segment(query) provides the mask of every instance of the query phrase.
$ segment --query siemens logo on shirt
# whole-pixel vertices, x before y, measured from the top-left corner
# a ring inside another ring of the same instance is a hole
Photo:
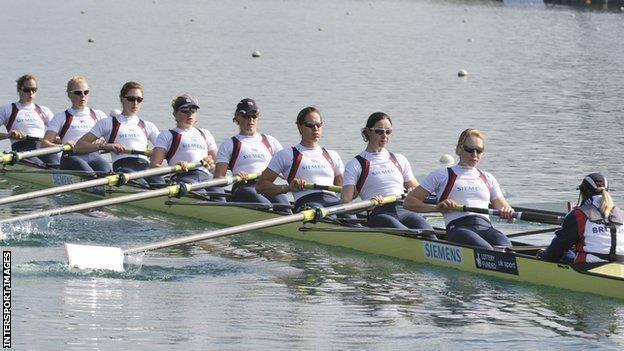
[[[119,133],[117,137],[120,138],[124,138],[132,139],[139,138],[144,134],[140,133],[136,133],[132,132],[133,133],[126,132],[124,133]]]
[[[264,160],[266,159],[266,155],[265,154],[257,153],[255,154],[250,154],[244,155],[243,154],[242,159],[260,159]]]
[[[187,149],[205,149],[207,145],[199,143],[194,143],[184,142],[182,143],[181,144],[182,148]]]
[[[387,174],[391,174],[395,173],[395,170],[393,169],[382,169],[384,170],[373,171],[369,174],[374,175]]]
[[[326,168],[325,165],[321,164],[313,164],[311,165],[306,165],[301,167],[302,170],[322,169],[324,169]]]
[[[454,188],[456,189],[455,190],[459,192],[480,192],[485,190],[480,186],[458,186]]]

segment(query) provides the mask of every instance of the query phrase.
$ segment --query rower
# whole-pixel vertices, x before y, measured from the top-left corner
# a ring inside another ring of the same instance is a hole
[[[306,190],[306,184],[333,185],[342,186],[343,180],[344,164],[336,151],[326,149],[320,146],[319,142],[322,135],[323,121],[318,109],[314,107],[306,107],[300,111],[297,117],[296,124],[301,137],[301,143],[291,148],[281,150],[275,154],[261,175],[255,189],[261,194],[268,197],[293,192],[295,202],[294,206],[295,212],[301,211],[305,206],[324,207],[335,205],[340,202],[335,193],[322,190]],[[287,180],[287,184],[279,185],[274,183],[279,174]]]
[[[0,124],[5,126],[7,131],[10,135],[12,145],[11,146],[12,150],[18,152],[33,150],[39,147],[38,139],[41,139],[44,135],[46,127],[53,117],[52,111],[47,107],[38,105],[34,103],[38,89],[37,79],[33,75],[27,74],[20,77],[16,80],[19,101],[0,107]],[[29,161],[41,166],[45,166],[45,164],[58,164],[59,154],[50,155],[28,158]]]
[[[585,177],[578,188],[579,192],[579,200],[577,206],[565,216],[561,229],[557,230],[551,243],[546,250],[538,255],[542,259],[553,262],[572,262],[582,264],[588,264],[608,262],[624,262],[624,212],[615,205],[608,190],[608,185],[606,177],[599,173],[591,173]],[[575,252],[570,251],[574,247],[576,248]]]
[[[203,160],[210,164],[214,163],[217,147],[215,140],[210,131],[206,129],[196,127],[199,106],[196,98],[186,93],[173,99],[171,104],[176,125],[174,129],[163,131],[158,137],[150,159],[150,167],[161,167],[165,159],[169,165],[180,164],[185,172],[174,176],[171,181],[190,183],[196,183],[206,181],[211,178],[207,169],[203,167],[192,170],[187,170],[187,164]],[[210,198],[214,201],[225,201],[221,195],[225,191],[221,188],[210,188],[199,190],[197,194],[204,196],[211,194]]]
[[[386,149],[393,131],[391,118],[383,112],[377,112],[370,115],[365,126],[361,131],[362,137],[367,144],[367,148],[345,165],[345,179],[341,197],[342,203],[350,203],[358,194],[362,200],[376,199],[378,201],[385,196],[396,195],[409,191],[419,185],[413,174],[411,165],[404,155],[390,152]],[[421,216],[405,209],[399,203],[393,202],[373,209],[368,216],[367,225],[371,227],[433,230],[432,226]]]
[[[114,172],[132,172],[144,170],[150,167],[147,157],[141,154],[133,154],[123,153],[127,149],[141,151],[147,151],[148,142],[154,144],[159,133],[158,128],[151,122],[141,119],[137,115],[142,106],[143,99],[143,88],[139,83],[131,81],[123,84],[119,95],[122,106],[122,114],[115,117],[110,117],[97,121],[92,129],[77,141],[74,149],[75,153],[90,153],[101,150],[110,151],[113,163],[112,167]],[[148,179],[147,183],[164,183],[161,177],[156,177]],[[140,181],[141,185],[146,185],[144,181]]]
[[[214,178],[224,178],[228,169],[234,174],[246,180],[248,174],[253,173],[259,174],[266,168],[274,154],[283,149],[279,141],[271,135],[262,134],[257,131],[261,113],[255,101],[249,98],[245,98],[238,103],[232,121],[238,125],[239,133],[224,142],[220,145],[217,153]],[[235,183],[232,188],[231,196],[228,201],[235,202],[290,204],[287,194],[278,194],[274,196],[259,195],[255,188],[256,181],[246,181],[242,183]]]
[[[91,130],[95,123],[108,117],[103,111],[91,109],[88,105],[90,91],[88,83],[84,77],[80,76],[74,76],[67,82],[67,95],[72,104],[71,108],[56,114],[48,126],[42,142],[42,146],[50,147],[58,144],[57,141],[63,144],[69,144],[73,147],[80,138]],[[61,169],[106,173],[111,171],[111,166],[97,151],[86,154],[74,154],[69,151],[62,154],[60,166]]]
[[[446,225],[448,241],[491,249],[495,246],[509,247],[512,243],[503,233],[493,227],[487,215],[467,212],[455,212],[454,210],[459,204],[472,207],[487,208],[490,204],[501,211],[501,217],[511,221],[514,210],[507,202],[503,195],[498,182],[491,174],[477,168],[485,150],[485,135],[477,129],[466,129],[460,134],[456,147],[456,153],[460,159],[458,165],[446,168],[440,168],[432,172],[413,190],[409,193],[404,203],[404,208],[418,212],[442,212]],[[437,194],[437,205],[432,205],[424,203],[425,198],[431,194]]]

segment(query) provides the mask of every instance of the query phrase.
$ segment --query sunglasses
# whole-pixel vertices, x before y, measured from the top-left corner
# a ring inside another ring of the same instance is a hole
[[[484,149],[481,147],[469,147],[464,145],[463,148],[464,151],[470,154],[471,154],[474,152],[476,152],[478,154],[479,154],[483,153]]]
[[[83,90],[85,91],[79,90],[73,90],[75,91],[71,91],[74,95],[81,96],[85,96],[89,95],[90,91],[91,90]]]
[[[187,108],[189,109],[185,109],[177,110],[180,112],[184,114],[189,115],[193,114],[197,112],[197,109],[195,108]]]
[[[37,87],[24,87],[20,90],[24,93],[36,93],[38,89]]]
[[[381,128],[367,128],[371,131],[378,135],[383,135],[384,133],[387,135],[391,135],[393,130],[391,128],[387,129]]]
[[[125,96],[125,99],[130,102],[135,102],[142,103],[143,101],[143,97],[131,96]]]
[[[242,117],[248,119],[254,119],[259,117],[259,110],[252,110],[248,111],[244,110],[239,110],[237,113]]]
[[[302,123],[302,125],[309,128],[312,128],[316,127],[321,128],[323,126],[323,122],[310,122],[306,121]]]

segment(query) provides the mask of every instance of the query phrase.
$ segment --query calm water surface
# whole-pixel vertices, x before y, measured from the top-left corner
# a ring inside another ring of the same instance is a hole
[[[237,131],[230,118],[236,103],[243,97],[254,97],[262,109],[261,129],[289,146],[299,141],[293,121],[300,108],[314,104],[322,110],[326,122],[323,144],[340,152],[345,162],[364,147],[358,133],[370,113],[383,110],[394,119],[392,150],[406,154],[419,178],[437,166],[440,154],[451,153],[458,133],[469,126],[481,129],[488,135],[488,149],[481,166],[496,175],[512,203],[575,201],[575,186],[586,172],[602,171],[611,179],[616,200],[624,202],[621,154],[622,106],[621,83],[624,79],[622,14],[546,6],[534,2],[444,1],[173,1],[167,0],[34,2],[0,2],[0,31],[5,50],[0,51],[0,103],[16,100],[14,80],[28,71],[39,77],[39,102],[59,112],[69,106],[63,89],[69,77],[81,73],[90,81],[92,106],[108,112],[119,105],[117,91],[126,80],[143,82],[146,98],[141,116],[166,129],[173,127],[169,103],[174,96],[187,91],[201,99],[200,125],[209,128],[220,141]],[[504,281],[253,233],[153,253],[137,259],[126,274],[73,272],[66,269],[61,245],[68,240],[126,247],[207,230],[210,225],[124,208],[88,214],[74,214],[4,229],[3,247],[13,250],[13,340],[15,350],[131,349],[135,350],[346,349],[568,349],[575,348],[616,349],[623,346],[624,306],[621,301]],[[0,210],[2,216],[81,201],[81,197],[66,195]],[[2,196],[31,189],[3,183]],[[467,78],[456,77],[461,68],[470,72]],[[263,54],[258,60],[250,56],[255,49]],[[533,240],[545,243],[548,235]]]

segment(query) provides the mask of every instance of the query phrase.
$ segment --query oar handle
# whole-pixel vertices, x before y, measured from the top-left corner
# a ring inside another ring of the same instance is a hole
[[[9,138],[17,140],[28,140],[39,141],[43,138],[27,135],[24,135],[24,136],[20,138],[16,138],[11,136],[11,133],[0,133],[0,140]]]
[[[127,154],[140,155],[149,156],[147,157],[151,156],[152,152],[152,150],[151,149],[145,150],[138,150],[126,148],[122,153]]]
[[[0,160],[1,163],[7,165],[12,165],[23,159],[40,156],[52,154],[60,152],[68,152],[72,150],[72,146],[69,144],[60,145],[44,148],[21,152],[16,152],[14,151],[2,154]]]
[[[539,213],[529,212],[522,212],[516,211],[512,213],[512,218],[526,221],[543,223],[550,224],[562,224],[564,216],[551,215]],[[495,216],[501,216],[501,211],[497,209],[490,209],[480,208],[458,205],[453,208],[454,211],[469,212],[487,214]]]
[[[322,185],[311,183],[313,184],[307,184],[305,185],[305,189],[314,190],[322,190],[334,192],[341,192],[342,188],[341,186],[331,185]]]

